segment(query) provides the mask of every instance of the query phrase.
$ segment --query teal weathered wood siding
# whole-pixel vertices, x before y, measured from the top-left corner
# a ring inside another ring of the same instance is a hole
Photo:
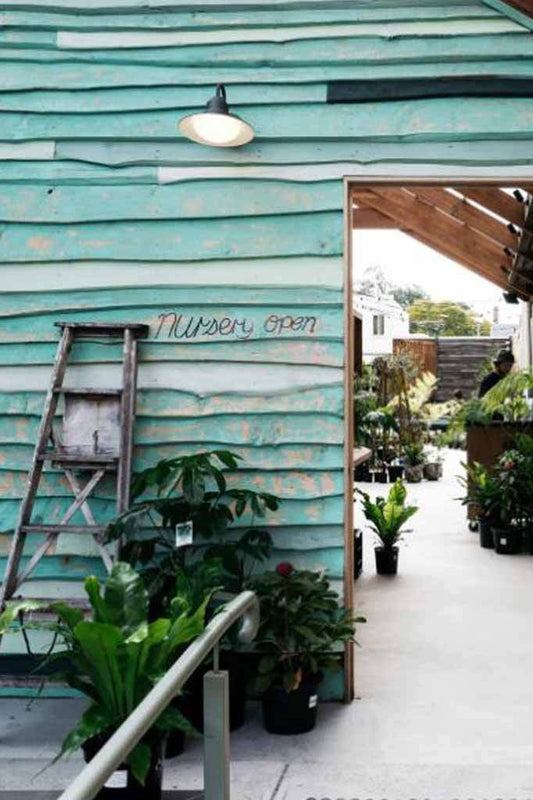
[[[477,98],[327,106],[327,80],[468,74],[533,75],[533,40],[526,26],[482,2],[336,3],[325,0],[204,2],[125,0],[12,0],[0,16],[0,530],[14,526],[57,339],[54,320],[133,320],[150,324],[150,339],[141,344],[135,464],[141,468],[168,454],[225,446],[245,458],[239,480],[282,496],[281,511],[267,520],[276,542],[275,557],[315,568],[327,568],[341,590],[343,570],[343,398],[342,177],[372,167],[382,174],[406,164],[430,172],[465,166],[524,165],[533,162],[533,100]],[[183,115],[204,105],[218,82],[226,83],[231,107],[254,125],[258,136],[252,145],[235,151],[204,148],[180,139],[176,124]],[[35,574],[40,594],[69,593],[87,571],[101,569],[90,545],[65,536]],[[75,349],[74,384],[104,386],[118,382],[119,348],[86,342]],[[48,474],[35,514],[58,520],[69,501],[69,489],[59,474]],[[101,519],[112,514],[113,503],[108,484],[101,484],[96,505]],[[0,570],[4,567],[9,535],[0,535]]]

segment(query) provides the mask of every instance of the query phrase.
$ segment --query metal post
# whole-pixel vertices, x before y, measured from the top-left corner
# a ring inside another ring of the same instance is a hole
[[[203,691],[204,695],[204,800],[230,800],[230,754],[229,741],[230,737],[229,724],[229,677],[227,671],[209,671],[204,677]]]

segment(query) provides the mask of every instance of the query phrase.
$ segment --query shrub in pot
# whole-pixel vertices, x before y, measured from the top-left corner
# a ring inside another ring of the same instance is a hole
[[[459,482],[466,488],[466,493],[461,499],[463,504],[473,507],[479,526],[480,546],[484,548],[494,548],[494,540],[492,529],[493,525],[498,522],[499,511],[503,498],[500,483],[496,476],[491,474],[484,465],[474,462],[470,464],[462,464],[466,474],[459,477]]]
[[[425,460],[423,444],[411,444],[404,447],[405,469],[405,480],[409,483],[418,483],[422,481]]]
[[[418,507],[406,505],[407,492],[402,482],[398,479],[389,491],[387,498],[379,497],[372,500],[368,494],[359,490],[358,491],[362,498],[363,510],[366,519],[371,523],[371,527],[381,543],[375,549],[376,567],[378,574],[387,575],[397,574],[399,549],[397,545],[405,531],[402,526],[418,511]]]
[[[531,530],[533,513],[533,440],[528,435],[516,436],[516,447],[503,453],[496,464],[495,473],[501,494],[498,506],[497,521],[493,523],[494,544],[496,552],[503,554],[516,554],[522,551],[523,537],[527,538],[527,532]]]
[[[140,568],[149,594],[152,613],[157,614],[166,609],[179,575],[182,587],[195,596],[215,587],[229,594],[237,594],[248,587],[257,565],[269,557],[272,546],[271,534],[255,526],[255,520],[264,518],[267,512],[276,511],[280,501],[274,495],[242,487],[228,486],[224,470],[237,471],[241,458],[230,451],[215,450],[163,460],[135,476],[132,486],[133,505],[108,528],[108,541],[121,541],[121,558]],[[235,637],[227,636],[222,645],[221,666],[229,671],[230,693],[230,728],[235,729],[244,723],[249,659]],[[201,731],[203,724],[203,674],[210,668],[207,661],[190,679],[179,702],[180,707]],[[177,547],[175,530],[180,526],[189,526],[190,540]],[[238,535],[229,528],[234,522],[239,526]]]
[[[129,716],[182,652],[204,629],[206,608],[211,596],[207,596],[193,609],[184,598],[177,595],[170,602],[168,615],[149,622],[149,598],[142,580],[129,564],[118,562],[113,568],[106,581],[103,594],[98,578],[91,576],[84,581],[91,608],[91,615],[86,619],[81,609],[62,602],[52,604],[51,608],[58,616],[57,632],[65,647],[52,657],[58,661],[58,671],[53,676],[85,695],[91,701],[76,726],[65,738],[58,758],[82,748],[89,760]],[[126,800],[139,800],[147,796],[161,798],[162,757],[167,733],[175,728],[194,733],[190,724],[175,707],[169,706],[160,716],[152,728],[127,757],[123,766],[127,773],[127,786],[120,790],[120,797]],[[29,604],[23,602],[10,604],[0,620],[0,631],[6,628]],[[99,797],[108,797],[110,792],[104,789]]]
[[[264,572],[253,584],[260,602],[261,618],[255,649],[262,654],[258,664],[257,687],[262,693],[263,721],[267,732],[290,735],[307,732],[315,726],[318,707],[317,688],[325,669],[338,669],[340,656],[333,652],[336,645],[354,640],[355,623],[365,621],[362,617],[354,618],[339,609],[338,598],[324,575],[307,570],[295,570],[290,563],[279,563],[275,571]]]

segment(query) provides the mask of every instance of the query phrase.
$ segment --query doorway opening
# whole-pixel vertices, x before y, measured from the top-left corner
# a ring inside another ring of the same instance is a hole
[[[345,461],[345,545],[344,604],[349,609],[356,609],[356,596],[354,582],[354,504],[351,490],[355,469],[359,456],[354,435],[354,377],[368,359],[363,347],[365,329],[380,347],[388,337],[387,310],[378,304],[354,315],[354,288],[364,268],[360,243],[364,232],[372,231],[375,247],[392,234],[402,236],[443,258],[442,269],[453,263],[469,271],[472,276],[484,279],[480,284],[493,286],[509,302],[523,304],[525,324],[522,334],[520,361],[525,366],[532,366],[530,299],[533,295],[533,210],[530,201],[533,185],[530,179],[504,175],[492,178],[477,178],[458,176],[413,178],[407,177],[345,178],[345,408],[346,430]],[[353,648],[346,651],[345,696],[348,701],[354,697]],[[418,345],[413,338],[411,348],[428,351],[433,345],[425,345],[421,336]],[[402,262],[398,253],[398,273],[395,283],[402,284]],[[454,294],[453,280],[450,276],[450,296]],[[458,342],[460,352],[465,346]],[[408,328],[406,339],[412,335]],[[475,333],[481,338],[479,327]]]

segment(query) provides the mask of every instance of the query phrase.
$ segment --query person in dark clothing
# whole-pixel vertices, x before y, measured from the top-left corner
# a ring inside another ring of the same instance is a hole
[[[481,398],[503,378],[508,375],[515,362],[514,356],[510,350],[502,349],[497,355],[493,361],[494,366],[493,370],[484,377],[479,387],[478,397]]]

